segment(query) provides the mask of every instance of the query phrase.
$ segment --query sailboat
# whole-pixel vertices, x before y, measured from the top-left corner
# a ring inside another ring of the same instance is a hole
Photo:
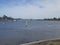
[[[26,20],[25,26],[28,27],[28,21]]]

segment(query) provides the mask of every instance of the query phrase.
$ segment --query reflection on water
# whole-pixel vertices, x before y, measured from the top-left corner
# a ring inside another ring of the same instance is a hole
[[[25,27],[25,21],[17,21],[15,22],[0,22],[0,45],[17,45],[28,42],[39,40],[49,39],[54,38],[60,38],[60,21],[29,21],[29,24],[28,22],[29,26],[27,27]]]

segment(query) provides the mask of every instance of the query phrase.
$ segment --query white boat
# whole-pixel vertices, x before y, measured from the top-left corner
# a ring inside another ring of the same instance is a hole
[[[12,20],[15,21],[17,20]]]
[[[26,21],[25,26],[28,27],[28,21]]]

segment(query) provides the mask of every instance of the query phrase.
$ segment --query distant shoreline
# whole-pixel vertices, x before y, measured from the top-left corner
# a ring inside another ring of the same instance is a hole
[[[0,21],[15,21],[20,20],[24,20],[29,21],[27,20],[34,21],[60,21],[60,18],[57,18],[53,17],[55,18],[51,18],[39,19],[28,19],[16,18],[9,17],[5,15],[2,16],[4,17],[0,17]]]
[[[39,19],[41,20],[37,19],[31,19],[33,20],[27,19],[16,19],[10,20],[6,19],[8,20],[0,20],[1,21],[17,21],[21,20],[26,21],[60,21],[60,20],[49,20]]]

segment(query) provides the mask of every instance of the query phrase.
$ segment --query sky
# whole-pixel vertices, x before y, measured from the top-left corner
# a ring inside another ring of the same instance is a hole
[[[18,18],[31,19],[36,19],[49,18],[58,17],[56,18],[60,17],[60,0],[0,0],[0,16],[6,15],[10,17]]]

